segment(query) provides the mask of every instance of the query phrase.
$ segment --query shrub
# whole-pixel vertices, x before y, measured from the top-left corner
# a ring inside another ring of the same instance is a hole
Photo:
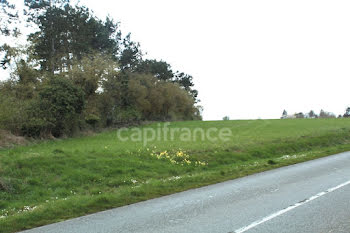
[[[44,130],[50,133],[55,137],[60,136],[64,134],[71,134],[74,129],[79,123],[79,115],[82,111],[85,103],[83,91],[79,88],[74,86],[72,82],[66,79],[60,77],[50,78],[39,93],[39,97],[38,101],[40,112],[38,117],[40,120],[34,118],[36,123],[37,121],[41,125],[46,129],[37,129],[43,131]]]
[[[20,132],[21,126],[26,120],[25,115],[25,110],[27,107],[29,103],[29,101],[20,101],[13,96],[4,94],[0,92],[0,129],[3,129],[11,131],[13,133],[18,133]]]
[[[85,118],[86,123],[87,123],[93,127],[94,128],[95,128],[97,123],[100,121],[100,117],[94,114],[88,114]]]
[[[118,109],[118,107],[115,111],[115,123],[118,124],[126,124],[139,122],[141,120],[142,116],[141,112],[140,112],[134,108],[130,107],[126,109]]]

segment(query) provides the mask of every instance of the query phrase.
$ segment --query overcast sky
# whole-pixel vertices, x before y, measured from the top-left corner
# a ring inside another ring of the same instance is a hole
[[[290,113],[313,110],[318,111],[322,108],[337,114],[344,113],[345,108],[350,105],[349,85],[350,81],[350,1],[295,0],[289,1],[243,0],[239,1],[221,0],[210,1],[180,0],[173,1],[155,0],[114,0],[81,0],[81,3],[94,10],[100,18],[108,14],[117,21],[120,21],[123,33],[131,32],[133,40],[140,42],[142,50],[148,53],[147,57],[161,59],[171,64],[174,70],[180,70],[192,75],[204,110],[203,114],[205,120],[221,119],[227,115],[232,119],[279,118],[284,108]]]

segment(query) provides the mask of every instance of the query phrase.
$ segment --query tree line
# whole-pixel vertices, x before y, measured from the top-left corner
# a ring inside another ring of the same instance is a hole
[[[12,45],[8,43],[1,44],[0,51],[2,56],[0,65],[5,69],[11,69],[10,79],[0,82],[0,128],[9,130],[17,134],[38,137],[70,135],[79,130],[100,128],[137,123],[141,121],[155,121],[194,120],[201,119],[201,108],[198,104],[198,92],[194,89],[193,76],[177,71],[173,71],[170,65],[163,60],[145,59],[139,44],[131,39],[130,33],[124,36],[119,28],[119,24],[109,17],[103,20],[95,16],[92,11],[83,5],[73,4],[68,0],[24,0],[24,11],[20,14],[16,6],[5,0],[1,0],[1,8],[0,31],[3,36],[7,37],[6,41],[23,36],[18,28],[25,23],[36,30],[25,36],[26,42],[25,46]]]
[[[289,115],[285,109],[282,114],[281,119],[296,118],[335,118],[337,117],[334,113],[325,111],[322,109],[321,109],[319,114],[316,113],[312,110],[310,110],[310,112],[304,114],[303,112],[300,112]],[[346,107],[345,113],[342,115],[338,115],[338,118],[346,118],[350,117],[350,107],[348,107],[347,109]]]

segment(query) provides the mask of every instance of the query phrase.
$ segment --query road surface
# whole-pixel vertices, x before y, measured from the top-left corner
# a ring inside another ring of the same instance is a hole
[[[339,154],[303,163],[277,169],[221,183],[187,191],[94,214],[26,231],[28,233],[115,233],[122,232],[145,233],[195,232],[206,233],[261,232],[265,233],[300,232],[339,232],[350,233],[350,152]]]

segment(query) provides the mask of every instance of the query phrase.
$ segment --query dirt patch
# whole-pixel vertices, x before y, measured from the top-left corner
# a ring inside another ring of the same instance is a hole
[[[28,143],[28,142],[24,137],[20,136],[18,136],[14,135],[8,131],[2,130],[0,130],[0,148],[3,148],[12,147],[16,145],[24,145]]]

